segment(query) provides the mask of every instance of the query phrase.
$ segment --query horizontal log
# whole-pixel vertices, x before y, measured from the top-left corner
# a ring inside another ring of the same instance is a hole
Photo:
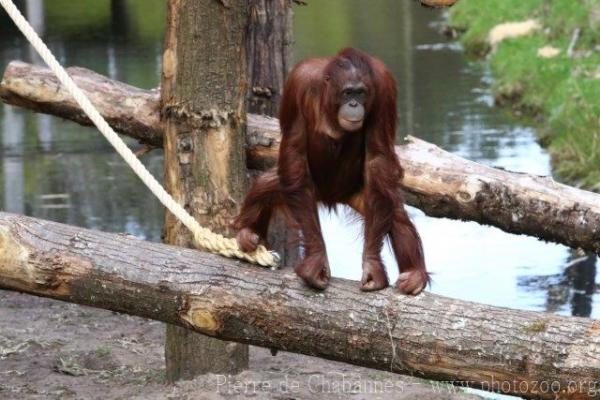
[[[402,184],[407,194],[408,203],[421,209],[428,215],[473,221],[498,227],[508,232],[528,235],[600,253],[600,195],[557,183],[551,178],[513,172],[484,166],[449,153],[436,146],[410,136],[404,144],[395,148],[406,171]],[[162,127],[159,121],[159,101],[156,91],[145,91],[111,80],[83,68],[71,68],[70,73],[89,95],[100,111],[119,132],[156,146],[161,145]],[[0,98],[7,103],[66,118],[85,124],[89,123],[48,69],[19,62],[13,62],[8,65],[0,86]],[[280,141],[280,133],[277,119],[250,114],[247,119],[248,131],[248,167],[256,169],[265,169],[275,164]]]
[[[67,69],[69,74],[86,94],[115,131],[126,134],[132,132],[139,141],[153,146],[162,147],[163,130],[160,123],[159,90],[144,90],[108,78],[85,68],[72,67]],[[94,125],[49,69],[21,62],[11,62],[7,67],[0,88],[0,98],[6,103],[71,120],[85,126]]]
[[[22,216],[0,213],[0,288],[23,292],[140,316],[182,326],[218,338],[299,353],[436,380],[449,380],[459,384],[532,398],[591,398],[600,385],[600,323],[594,320],[488,306],[425,293],[416,297],[403,296],[389,289],[373,293],[361,293],[358,282],[332,278],[330,287],[322,292],[306,288],[290,269],[271,271],[199,251],[142,241],[130,236],[99,232]]]

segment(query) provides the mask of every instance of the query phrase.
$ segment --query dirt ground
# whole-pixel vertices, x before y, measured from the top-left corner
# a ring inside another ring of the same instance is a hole
[[[255,399],[389,399],[456,400],[480,398],[465,393],[459,388],[290,353],[281,352],[274,358],[267,349],[251,347],[250,370],[235,376],[209,375],[171,385],[165,382],[163,351],[164,325],[158,322],[77,305],[0,290],[0,399]]]

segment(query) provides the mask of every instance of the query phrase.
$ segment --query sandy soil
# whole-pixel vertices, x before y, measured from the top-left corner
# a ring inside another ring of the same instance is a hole
[[[384,372],[283,352],[274,357],[265,349],[252,347],[250,370],[235,376],[208,375],[171,385],[165,383],[163,354],[164,324],[154,321],[37,297],[0,290],[0,399],[267,399],[412,399],[435,400],[474,399],[479,397],[463,393],[461,389]]]

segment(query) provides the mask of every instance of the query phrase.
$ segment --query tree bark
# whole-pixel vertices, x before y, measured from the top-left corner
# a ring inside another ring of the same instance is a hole
[[[290,0],[249,0],[249,22],[248,26],[249,32],[247,43],[248,74],[250,81],[247,93],[248,104],[247,111],[252,113],[273,116],[277,115],[287,73],[291,67],[292,33],[293,12]]]
[[[248,75],[249,82],[247,96],[247,112],[256,114],[270,116],[277,115],[285,81],[291,65],[293,9],[291,0],[274,1],[270,0],[249,0],[249,15],[247,47]],[[298,233],[286,227],[285,218],[281,215],[275,214],[272,219],[267,240],[270,247],[278,253],[281,258],[282,265],[292,265],[297,262],[299,255],[297,243]]]
[[[142,143],[162,148],[164,129],[160,121],[159,91],[155,90],[144,90],[107,78],[88,69],[77,67],[71,67],[66,70],[77,84],[85,93],[115,131],[133,137]],[[70,120],[85,126],[93,125],[69,93],[65,90],[49,68],[13,60],[6,68],[0,86],[0,98],[4,103]]]
[[[18,291],[155,319],[218,338],[285,350],[430,379],[451,381],[455,384],[532,398],[551,399],[585,399],[600,395],[600,322],[595,320],[489,306],[424,293],[416,297],[400,295],[392,289],[369,293],[360,292],[358,282],[334,278],[326,291],[318,292],[308,288],[288,269],[272,271],[195,250],[147,242],[125,235],[99,232],[22,216],[0,213],[0,288]]]
[[[600,195],[557,183],[551,178],[513,172],[484,166],[449,153],[434,145],[409,136],[406,143],[395,148],[406,171],[402,185],[407,195],[407,202],[432,216],[476,221],[498,227],[508,232],[533,236],[600,254]],[[101,111],[120,132],[142,140],[148,137],[144,132],[156,132],[159,138],[164,130],[157,119],[158,100],[156,92],[137,89],[102,77],[90,71],[79,68],[70,70],[76,81],[87,83],[84,89]],[[0,89],[0,96],[5,102],[88,124],[78,109],[60,87],[49,70],[13,61],[7,68]],[[247,114],[247,164],[250,168],[265,169],[275,165],[280,141],[279,125],[276,119]],[[130,114],[123,109],[129,105],[137,105]]]
[[[230,234],[228,227],[236,214],[246,187],[245,144],[246,44],[248,14],[247,1],[183,0],[169,0],[161,88],[161,106],[165,127],[164,145],[165,151],[165,187],[203,226],[224,234]],[[248,347],[237,343],[229,343],[192,333],[186,329],[168,324],[165,351],[168,380],[188,379],[203,373],[236,373],[248,367]],[[193,246],[191,234],[173,215],[167,213],[165,221],[164,242],[187,247]]]

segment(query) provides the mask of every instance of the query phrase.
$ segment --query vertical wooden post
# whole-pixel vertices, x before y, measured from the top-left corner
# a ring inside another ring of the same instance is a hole
[[[249,19],[248,49],[247,53],[249,81],[248,92],[248,112],[273,116],[277,115],[284,83],[291,65],[293,12],[291,0],[276,1],[270,0],[249,0]]]
[[[292,0],[275,1],[271,0],[249,0],[249,31],[247,43],[247,54],[249,81],[247,97],[247,110],[252,113],[273,116],[277,116],[282,93],[288,71],[291,67],[293,39],[293,17]],[[286,228],[284,218],[280,215],[275,215],[271,224],[268,240],[269,246],[278,252],[281,257],[282,265],[292,265],[296,263],[299,255],[297,243],[298,234]]]
[[[246,188],[245,135],[247,71],[246,44],[248,17],[248,0],[169,0],[161,90],[162,114],[165,124],[165,187],[201,224],[219,232],[230,234],[228,225],[237,212]],[[229,343],[194,333],[185,329],[168,325],[165,351],[168,380],[187,379],[206,372],[236,373],[248,366],[248,346],[235,343]],[[191,234],[167,212],[164,229],[164,242],[175,245],[192,246]]]

